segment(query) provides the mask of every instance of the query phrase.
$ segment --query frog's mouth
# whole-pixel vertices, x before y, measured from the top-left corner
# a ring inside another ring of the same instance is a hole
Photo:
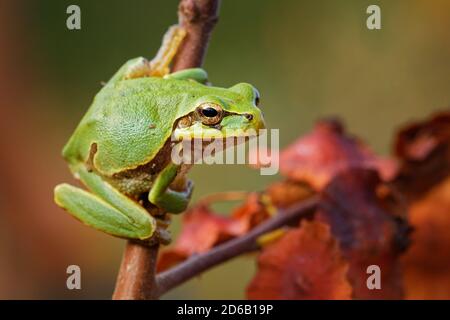
[[[251,115],[251,117],[247,114],[232,114],[230,113],[222,119],[220,123],[212,126],[206,125],[199,121],[191,121],[189,115],[179,120],[172,134],[172,141],[181,141],[187,139],[196,139],[211,141],[211,140],[233,138],[258,136],[261,129],[265,129],[265,122],[260,113]]]

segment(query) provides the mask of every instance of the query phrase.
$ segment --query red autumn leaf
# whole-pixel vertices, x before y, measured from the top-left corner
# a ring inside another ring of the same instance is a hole
[[[411,245],[402,259],[403,275],[406,299],[450,299],[450,259],[446,253],[450,248],[450,235],[448,231],[450,227],[450,111],[445,111],[437,114],[426,120],[408,125],[398,133],[394,151],[401,162],[401,169],[394,182],[396,186],[407,198],[409,203],[409,219],[414,231],[411,237]]]
[[[278,208],[286,208],[294,204],[304,200],[310,197],[314,192],[308,185],[299,183],[293,181],[289,181],[276,182],[272,184],[267,188],[266,193],[270,198],[271,203]]]
[[[424,197],[418,200],[411,205],[409,213],[410,221],[414,229],[411,240],[412,244],[402,259],[404,274],[404,278],[405,295],[407,299],[450,299],[450,257],[448,253],[450,249],[450,178],[435,187]]]
[[[258,259],[258,272],[247,288],[247,298],[252,299],[349,299],[351,295],[351,287],[347,280],[346,275],[349,266],[342,257],[337,242],[330,233],[329,227],[321,222],[311,222],[303,221],[300,228],[292,229],[276,242],[264,248]]]
[[[395,180],[396,186],[409,198],[413,200],[421,196],[434,186],[446,178],[450,173],[450,111],[439,113],[429,119],[422,122],[411,124],[400,131],[397,137],[395,145],[395,151],[396,155],[401,161],[401,168],[399,173]]]
[[[317,190],[321,190],[337,173],[347,168],[356,167],[372,168],[379,171],[383,179],[390,180],[394,175],[396,171],[396,165],[394,161],[378,157],[366,146],[360,141],[346,134],[340,122],[331,120],[324,120],[317,123],[313,131],[309,134],[300,138],[282,152],[280,156],[280,171],[290,179],[301,182],[305,182],[309,184]]]
[[[183,217],[183,225],[182,230],[174,245],[161,253],[158,262],[158,271],[163,271],[195,254],[201,253],[207,251],[211,248],[229,239],[245,234],[252,228],[270,216],[266,208],[260,201],[260,195],[256,193],[252,193],[246,198],[245,203],[235,209],[230,217],[222,216],[215,213],[205,204],[200,202],[197,206],[192,207]]]
[[[422,122],[411,124],[400,131],[397,138],[395,151],[397,156],[403,159],[411,161],[423,161],[439,148],[443,145],[448,145],[450,142],[450,111],[438,113],[429,119]]]
[[[321,194],[320,210],[317,215],[318,219],[329,224],[334,235],[339,241],[344,255],[350,263],[349,280],[353,287],[353,297],[360,299],[397,299],[402,298],[402,289],[400,277],[399,255],[408,243],[408,227],[406,223],[393,209],[392,203],[385,201],[385,190],[379,195],[380,187],[384,187],[376,171],[362,168],[350,168],[336,175],[333,179],[324,189]],[[367,267],[374,264],[381,268],[381,278],[382,286],[381,290],[368,290],[366,283],[368,275],[366,271]],[[397,208],[399,212],[401,208]]]

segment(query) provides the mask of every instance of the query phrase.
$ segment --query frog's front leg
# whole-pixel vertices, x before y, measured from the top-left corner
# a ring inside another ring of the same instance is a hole
[[[134,201],[121,193],[94,173],[88,171],[83,166],[77,171],[81,180],[93,193],[93,194],[79,188],[66,184],[58,185],[55,189],[55,202],[85,224],[112,235],[120,237],[144,240],[150,238],[154,234],[156,227],[155,219],[142,207]]]
[[[191,69],[186,69],[171,73],[164,76],[164,79],[168,79],[187,80],[193,80],[203,84],[207,84],[208,80],[208,76],[205,70],[200,68],[189,68]]]
[[[187,208],[193,189],[193,183],[189,180],[185,191],[175,191],[170,189],[169,187],[176,177],[181,166],[171,163],[159,173],[149,193],[148,197],[149,201],[167,212],[174,213],[181,213]]]
[[[150,61],[143,57],[134,58],[126,62],[112,78],[110,83],[125,79],[132,79],[144,77],[162,77],[170,79],[194,80],[203,84],[207,83],[207,74],[203,69],[195,68],[184,70],[169,74],[169,66],[178,50],[186,33],[184,29],[177,25],[174,25],[169,28],[164,37],[163,42],[156,56]]]

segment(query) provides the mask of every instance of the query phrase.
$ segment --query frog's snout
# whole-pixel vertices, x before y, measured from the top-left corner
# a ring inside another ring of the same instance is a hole
[[[248,128],[251,129],[258,131],[266,128],[266,126],[264,118],[261,112],[257,112],[259,113],[248,113],[244,114],[244,116],[248,122]]]

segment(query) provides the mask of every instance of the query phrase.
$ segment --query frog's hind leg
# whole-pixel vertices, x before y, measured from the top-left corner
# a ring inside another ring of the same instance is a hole
[[[170,70],[169,66],[184,38],[186,34],[186,31],[178,25],[174,25],[169,28],[164,37],[161,47],[155,57],[150,61],[144,58],[139,58],[131,60],[126,66],[124,77],[126,79],[145,77],[149,76],[158,77],[162,77],[168,74]]]
[[[93,194],[79,188],[66,184],[58,185],[55,189],[55,202],[85,224],[112,235],[120,237],[139,239],[143,240],[149,238],[153,235],[156,228],[156,224],[154,218],[142,207],[134,201],[121,193],[94,173],[89,172],[84,168],[78,172],[82,181],[93,193]]]
[[[164,36],[162,44],[156,56],[150,61],[151,70],[151,76],[162,77],[168,74],[170,70],[169,66],[177,52],[183,40],[186,35],[186,31],[178,25],[172,25],[168,30]]]

